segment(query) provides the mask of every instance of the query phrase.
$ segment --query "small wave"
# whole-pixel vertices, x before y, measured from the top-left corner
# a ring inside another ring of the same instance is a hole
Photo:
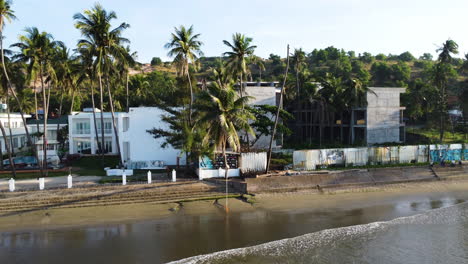
[[[340,260],[344,256],[351,256],[352,259],[357,259],[366,258],[363,244],[370,244],[370,242],[382,237],[390,229],[392,229],[392,233],[395,226],[422,225],[426,224],[437,225],[456,225],[460,223],[466,223],[468,218],[468,203],[463,203],[443,208],[435,209],[428,212],[407,217],[403,217],[384,222],[375,222],[367,224],[324,230],[296,237],[279,240],[249,247],[227,250],[188,258],[170,263],[179,264],[180,263],[189,264],[220,263],[224,264],[231,263],[335,263]],[[385,247],[385,241],[378,241]],[[387,241],[390,243],[399,241]],[[361,261],[365,263],[368,261]]]

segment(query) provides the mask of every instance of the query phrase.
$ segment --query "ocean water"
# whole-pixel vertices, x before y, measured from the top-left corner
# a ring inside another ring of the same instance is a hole
[[[197,256],[177,261],[171,263],[204,263],[217,264],[240,263],[379,263],[435,263],[439,264],[448,263],[468,263],[468,204],[467,202],[444,208],[436,209],[412,216],[399,218],[389,221],[324,230],[292,238],[279,240],[255,246],[218,252],[210,254]]]

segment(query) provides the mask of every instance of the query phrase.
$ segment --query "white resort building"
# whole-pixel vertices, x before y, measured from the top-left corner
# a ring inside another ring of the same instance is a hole
[[[102,135],[101,124],[101,113],[99,109],[95,110],[96,118],[96,129],[94,123],[92,108],[86,108],[81,112],[74,112],[68,117],[69,135],[69,150],[70,154],[100,154],[97,139],[101,142]],[[107,154],[117,154],[117,141],[113,129],[111,113],[106,112],[102,113],[104,121],[104,152]],[[128,124],[124,128],[124,122],[128,123],[128,113],[117,112],[115,113],[116,124],[119,135],[128,128]],[[98,139],[96,136],[96,130],[97,128]]]
[[[111,113],[107,112],[103,112],[104,120],[104,134],[105,142],[104,146],[106,154],[118,154],[117,144],[119,144],[123,161],[127,167],[132,169],[151,168],[161,168],[167,165],[171,165],[182,164],[181,152],[169,146],[166,148],[161,148],[164,139],[156,139],[146,131],[156,128],[164,128],[165,124],[161,119],[165,112],[159,108],[153,107],[137,107],[135,108],[130,108],[128,113],[116,112],[115,117],[119,141],[118,143],[113,129]],[[100,111],[96,109],[96,121],[98,133],[98,137],[96,139],[92,109],[84,109],[84,112],[76,112],[69,116],[69,150],[70,154],[99,154],[97,139],[101,140],[101,115]]]

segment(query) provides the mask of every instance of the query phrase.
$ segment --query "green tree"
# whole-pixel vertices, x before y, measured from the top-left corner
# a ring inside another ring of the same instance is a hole
[[[232,37],[232,43],[225,40],[222,42],[232,50],[226,52],[222,55],[227,56],[227,66],[229,70],[239,78],[240,88],[240,95],[242,98],[244,89],[243,84],[243,78],[247,73],[247,58],[254,53],[256,46],[251,45],[253,39],[244,35],[239,33],[235,33]]]
[[[75,21],[75,26],[81,33],[84,38],[78,41],[78,48],[87,49],[92,53],[94,60],[93,67],[96,72],[99,84],[101,112],[101,146],[104,146],[104,134],[103,99],[104,95],[103,86],[103,75],[106,80],[110,108],[111,108],[112,121],[116,140],[119,138],[115,120],[113,99],[109,84],[109,73],[115,61],[123,60],[129,55],[123,45],[130,42],[127,38],[122,37],[123,31],[129,27],[129,24],[123,23],[112,29],[111,21],[118,18],[114,11],[108,12],[99,4],[95,4],[93,8],[89,10],[84,10],[83,13],[78,13],[73,16]],[[117,151],[120,157],[120,165],[123,165],[122,157],[120,151],[120,145],[117,143]],[[102,161],[104,164],[104,148],[101,148]]]
[[[399,55],[399,60],[406,62],[410,62],[416,59],[415,58],[410,52],[409,52],[407,51]]]
[[[227,179],[229,166],[228,168],[226,150],[229,146],[233,151],[237,152],[241,150],[241,144],[238,131],[243,130],[254,136],[255,135],[249,123],[254,117],[250,111],[244,106],[250,98],[239,96],[237,92],[232,88],[232,83],[226,83],[221,87],[222,82],[214,82],[209,86],[207,91],[202,91],[199,96],[196,106],[199,116],[197,123],[202,124],[208,124],[206,134],[203,140],[203,144],[211,146],[215,150],[221,152],[224,158],[225,170],[225,178]]]
[[[25,30],[26,34],[19,37],[20,42],[12,45],[18,47],[22,52],[15,57],[20,61],[29,63],[28,72],[30,76],[29,80],[34,80],[38,77],[41,85],[42,99],[42,105],[44,114],[43,125],[45,130],[47,127],[50,96],[50,85],[52,80],[56,78],[55,74],[55,70],[52,63],[54,59],[57,47],[64,44],[54,40],[51,34],[45,32],[41,32],[36,28],[28,28]],[[47,133],[43,133],[43,147],[42,168],[47,168]],[[36,119],[38,114],[37,107],[37,99],[36,102]]]
[[[306,56],[305,52],[301,49],[295,49],[293,54],[291,57],[291,62],[293,66],[295,72],[296,78],[296,88],[297,92],[296,96],[299,97],[300,95],[300,86],[299,75],[301,71],[305,69],[307,65],[306,62]]]
[[[429,53],[424,53],[423,55],[419,57],[420,60],[431,61],[433,60],[433,56]]]
[[[454,41],[450,39],[443,43],[441,47],[436,50],[439,52],[437,63],[433,66],[432,73],[432,82],[438,90],[439,94],[437,102],[438,107],[439,121],[439,139],[442,144],[443,140],[445,130],[445,126],[447,118],[447,86],[450,79],[456,77],[456,72],[452,67],[450,63],[452,62],[454,54],[458,54],[458,44]]]
[[[162,65],[162,61],[161,58],[157,57],[153,57],[151,61],[151,65],[153,66],[157,66]]]
[[[192,80],[190,76],[190,64],[196,62],[199,56],[203,56],[201,49],[203,43],[199,40],[200,34],[195,34],[192,25],[188,28],[181,26],[179,28],[175,28],[175,32],[172,33],[170,41],[165,45],[165,49],[169,49],[168,56],[174,58],[173,62],[176,66],[178,76],[187,78],[188,83],[190,91],[189,118],[189,124],[192,125],[192,111],[194,100],[194,93],[192,84]]]

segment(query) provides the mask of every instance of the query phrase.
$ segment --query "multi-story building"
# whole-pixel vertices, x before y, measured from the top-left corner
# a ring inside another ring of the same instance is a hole
[[[22,148],[26,146],[27,142],[26,132],[25,125],[20,114],[18,113],[10,113],[10,117],[8,120],[8,114],[4,112],[0,112],[0,121],[3,125],[5,129],[7,136],[7,140],[8,144],[12,145],[14,152],[19,152]],[[2,134],[0,134],[0,149],[2,153],[6,153],[6,149],[5,140]],[[25,115],[25,118],[30,118],[30,115]],[[12,135],[10,140],[10,128],[11,130],[11,135]]]
[[[279,83],[277,82],[245,82],[244,87],[245,95],[253,98],[247,103],[251,106],[260,105],[264,105],[279,106],[279,95],[282,89],[278,87]],[[250,138],[249,139],[250,142],[256,142],[253,144],[253,148],[258,149],[265,149],[269,148],[271,136],[261,135],[258,139]],[[273,147],[275,148],[281,145],[281,141],[273,141]],[[246,142],[246,137],[242,134],[240,135]],[[276,117],[273,115],[269,117],[273,120]]]
[[[104,122],[103,130],[101,127],[101,113],[99,109],[96,109],[96,128],[95,126],[92,109],[87,108],[82,112],[74,112],[68,117],[69,137],[69,150],[70,154],[99,154],[99,149],[98,140],[102,143],[102,131],[104,131],[104,153],[109,154],[117,154],[117,142],[113,128],[111,113],[107,112],[102,113]],[[119,135],[128,128],[128,114],[121,112],[114,113],[118,134]],[[98,135],[96,138],[96,129]]]
[[[295,119],[290,121],[289,126],[294,130],[290,140],[297,143],[312,143],[321,140],[324,142],[341,142],[351,144],[365,144],[369,145],[393,142],[405,142],[405,125],[403,119],[403,112],[405,108],[400,106],[400,95],[405,92],[405,88],[369,87],[366,97],[367,103],[366,107],[361,107],[345,110],[341,112],[334,112],[329,109],[324,109],[320,102],[314,100],[303,101],[287,109],[294,114]]]
[[[176,150],[169,146],[166,148],[162,148],[163,139],[156,139],[147,131],[156,128],[166,128],[164,123],[161,118],[165,112],[159,108],[153,107],[138,107],[134,108],[130,108],[128,113],[119,112],[115,113],[118,141],[115,136],[112,124],[111,113],[104,112],[104,149],[106,154],[118,154],[117,144],[119,144],[121,152],[122,159],[129,168],[153,168],[162,167],[165,165],[173,165],[184,162],[180,151]],[[76,112],[69,116],[69,146],[70,154],[99,154],[97,139],[101,142],[101,113],[96,109],[96,121],[98,133],[98,137],[95,136],[96,132],[94,126],[92,109],[84,109],[84,112]]]

